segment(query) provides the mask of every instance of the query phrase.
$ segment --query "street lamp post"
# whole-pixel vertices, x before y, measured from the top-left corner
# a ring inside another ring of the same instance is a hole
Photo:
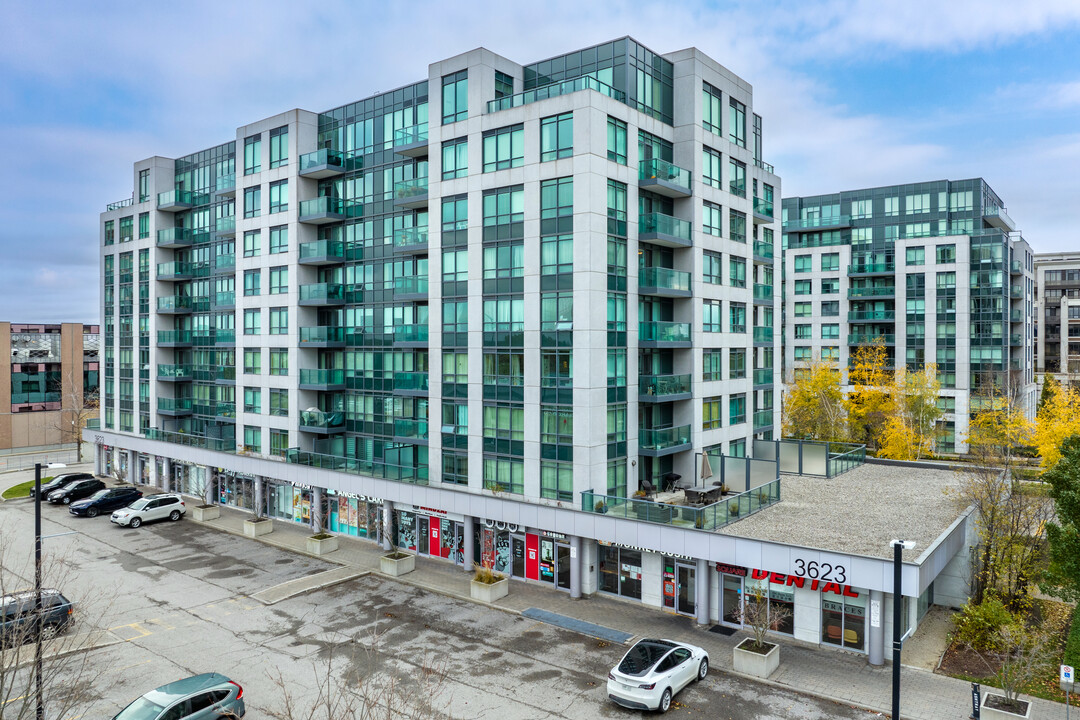
[[[892,716],[893,720],[900,720],[900,674],[901,650],[903,638],[901,633],[902,617],[902,550],[912,550],[915,546],[915,542],[895,539],[890,543],[893,548],[894,570],[893,595],[893,629]]]
[[[36,703],[36,719],[41,720],[45,718],[43,695],[42,657],[42,638],[44,614],[42,610],[42,581],[41,574],[42,552],[41,511],[41,473],[42,465],[38,462],[35,466],[35,598],[36,621],[35,626],[35,669]],[[47,468],[62,468],[67,466],[61,463],[48,463]]]

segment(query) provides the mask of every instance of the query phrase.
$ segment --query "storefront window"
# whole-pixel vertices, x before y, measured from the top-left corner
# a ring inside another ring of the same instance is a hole
[[[310,523],[311,515],[311,491],[290,485],[272,483],[269,487],[269,494],[268,513],[270,517],[278,518],[306,524]]]
[[[779,583],[772,583],[766,578],[746,578],[745,583],[747,597],[755,597],[760,590],[763,597],[767,598],[770,618],[773,614],[773,607],[785,607],[788,611],[788,616],[774,632],[791,635],[794,630],[794,589]]]
[[[599,549],[599,568],[600,590],[606,592],[633,599],[640,600],[642,585],[641,551],[601,545]]]
[[[375,537],[377,530],[378,513],[382,503],[373,503],[356,497],[337,493],[333,491],[327,491],[329,504],[329,530],[334,532],[359,537]]]
[[[227,475],[221,475],[218,479],[218,498],[220,504],[247,510],[252,510],[254,506],[254,484],[252,479]]]
[[[866,592],[857,596],[825,594],[822,598],[822,642],[860,651],[865,650],[865,635]],[[851,595],[856,594],[851,590]]]

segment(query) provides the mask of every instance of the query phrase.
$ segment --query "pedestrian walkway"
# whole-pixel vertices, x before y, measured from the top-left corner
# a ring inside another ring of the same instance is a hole
[[[728,637],[696,625],[692,618],[670,614],[648,606],[599,595],[573,600],[568,593],[530,583],[511,581],[509,594],[491,607],[525,616],[539,610],[628,634],[630,641],[644,637],[661,637],[698,645],[709,651],[711,668],[733,674],[733,647],[750,634],[741,630]],[[872,667],[863,655],[828,649],[782,637],[780,668],[763,684],[786,688],[830,700],[886,714],[891,711],[891,666]],[[971,714],[971,683],[903,665],[901,672],[901,717],[912,720],[966,720]],[[418,556],[415,570],[395,581],[471,602],[469,584],[472,573],[443,560]],[[379,571],[379,558],[384,552],[370,541],[339,536],[339,549],[321,559],[383,577]],[[305,555],[310,529],[293,523],[275,522],[273,532],[257,540]],[[243,522],[250,514],[223,507],[219,518],[202,524],[235,534],[243,534]],[[1032,720],[1058,720],[1065,716],[1065,705],[1033,698]],[[318,574],[308,581],[318,586]]]

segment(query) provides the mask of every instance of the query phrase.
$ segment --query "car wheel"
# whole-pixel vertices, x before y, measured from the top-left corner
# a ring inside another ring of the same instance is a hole
[[[707,658],[703,658],[700,663],[696,679],[700,681],[705,679],[707,675],[709,666]]]
[[[47,624],[42,627],[41,634],[41,638],[43,642],[47,642],[56,638],[60,633],[60,627],[55,624]]]
[[[134,528],[138,528],[142,523],[141,519],[137,517],[133,517],[129,523],[129,527]]]
[[[71,500],[71,498],[66,496],[62,499],[62,503],[66,505],[70,504]]]
[[[169,520],[173,521],[177,521],[181,518],[181,513],[177,510],[173,510],[169,516]]]
[[[663,692],[657,709],[658,713],[666,713],[670,708],[672,700],[672,693],[670,688],[666,688]]]
[[[92,507],[87,509],[87,517],[93,518],[98,516],[99,511],[96,507]]]

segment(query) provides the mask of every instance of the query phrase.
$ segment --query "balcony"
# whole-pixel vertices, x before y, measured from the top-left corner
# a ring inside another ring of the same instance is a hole
[[[1016,227],[1014,222],[1004,209],[990,206],[984,209],[983,217],[993,227],[1009,232],[1015,231]]]
[[[157,378],[159,381],[172,382],[190,382],[193,378],[193,367],[189,364],[159,364],[157,367]]]
[[[427,444],[429,428],[429,423],[425,420],[398,418],[394,418],[393,441],[395,442]]]
[[[225,402],[218,402],[214,407],[214,416],[217,421],[228,421],[235,422],[236,416],[236,410],[235,403]]]
[[[298,221],[302,223],[318,225],[342,221],[349,217],[355,216],[353,201],[349,201],[334,197],[320,197],[309,200],[301,201],[299,210]]]
[[[753,327],[753,342],[756,344],[772,344],[774,336],[773,327],[769,326]]]
[[[396,130],[394,134],[393,149],[395,153],[413,158],[424,157],[428,156],[428,123],[419,124]]]
[[[231,347],[235,346],[235,331],[231,329],[214,329],[214,342],[217,347]]]
[[[639,240],[668,247],[677,248],[692,247],[692,226],[690,222],[660,213],[648,213],[639,215]]]
[[[225,292],[217,292],[214,296],[214,308],[217,310],[225,310],[235,308],[235,292],[231,291],[227,291]]]
[[[345,259],[344,243],[340,241],[321,240],[321,241],[302,243],[299,247],[298,264],[317,266],[339,264],[343,263]]]
[[[848,345],[866,345],[874,343],[878,338],[882,339],[885,345],[895,345],[895,334],[848,334]]]
[[[762,169],[767,172],[771,174],[775,174],[774,166],[758,158],[754,158],[754,164],[755,166]]]
[[[428,342],[428,325],[415,323],[400,325],[394,327],[394,347],[426,347]]]
[[[755,261],[762,261],[771,264],[774,257],[773,248],[773,244],[765,241],[754,241],[753,246],[753,255]]]
[[[789,220],[783,223],[783,228],[784,232],[814,231],[845,228],[851,227],[851,219],[850,215],[839,215],[841,216],[818,217],[801,219]]]
[[[331,391],[344,390],[346,386],[344,369],[299,369],[299,388],[303,390]]]
[[[235,173],[222,174],[218,176],[214,191],[214,197],[230,197],[235,195],[236,186],[235,177]]]
[[[755,304],[770,305],[773,303],[774,295],[774,286],[756,283],[753,286],[753,299]]]
[[[394,287],[394,300],[403,302],[424,301],[428,300],[428,275],[419,275],[417,276],[405,276],[395,278]]]
[[[174,282],[190,280],[194,275],[194,271],[193,264],[188,262],[177,262],[158,263],[156,272],[157,280],[162,281]]]
[[[772,409],[756,411],[753,415],[753,427],[755,433],[772,428],[774,414]]]
[[[160,347],[190,347],[192,344],[192,332],[189,330],[159,330],[157,333],[157,345]]]
[[[1024,339],[1022,335],[1018,333],[1013,333],[1009,335],[1010,339],[1010,346],[1019,347],[1024,345]]]
[[[895,297],[895,287],[891,286],[886,287],[878,286],[870,286],[868,287],[850,287],[848,293],[848,297],[852,299],[876,297]]]
[[[346,156],[341,152],[324,148],[313,152],[300,155],[299,176],[315,179],[322,179],[341,175],[348,171]]]
[[[429,389],[429,373],[425,372],[395,372],[394,377],[393,392],[395,395],[414,396],[424,396],[428,395]]]
[[[639,377],[639,402],[648,403],[674,402],[691,398],[691,374],[683,375],[643,375]]]
[[[322,283],[301,285],[298,304],[301,306],[320,307],[339,306],[345,303],[344,286],[340,284]]]
[[[758,368],[753,370],[753,383],[755,387],[768,386],[773,384],[774,372],[773,368]]]
[[[639,322],[639,346],[657,348],[686,348],[691,346],[690,323],[684,323],[659,321]]]
[[[421,177],[402,181],[394,183],[394,207],[400,209],[413,209],[426,208],[428,204],[428,177]]]
[[[690,273],[662,267],[642,267],[639,273],[639,294],[664,297],[691,297],[690,284],[691,280]]]
[[[428,226],[418,226],[420,227],[401,228],[394,231],[393,238],[394,242],[393,247],[394,252],[402,254],[426,254],[428,251]]]
[[[670,198],[685,198],[692,196],[692,172],[658,158],[652,158],[639,162],[639,187]]]
[[[848,322],[886,321],[891,322],[895,321],[895,310],[876,310],[872,311],[850,311],[848,314]]]
[[[181,296],[164,296],[157,298],[157,312],[160,314],[190,314],[192,311],[192,298]]]
[[[157,400],[157,411],[159,415],[165,415],[174,417],[192,415],[192,398],[173,398],[159,397]]]
[[[760,224],[773,222],[774,218],[774,202],[763,198],[753,197],[753,223]]]
[[[168,249],[184,248],[191,247],[193,240],[193,231],[189,228],[175,227],[159,230],[157,232],[157,247]]]
[[[1010,287],[1010,297],[1013,299],[1024,299],[1024,291],[1023,287],[1014,285]]]
[[[195,205],[204,204],[205,200],[194,192],[174,189],[167,191],[158,194],[157,204],[158,210],[169,212],[179,212],[192,209]]]
[[[885,262],[883,263],[876,263],[853,265],[848,265],[848,275],[855,275],[893,274],[895,271],[895,262]]]
[[[299,341],[300,347],[341,348],[345,347],[345,332],[342,326],[318,326],[314,327],[300,327]]]
[[[621,102],[626,102],[626,97],[624,93],[609,86],[591,77],[583,76],[574,79],[547,85],[521,93],[492,100],[488,102],[486,108],[488,113],[492,113],[583,90],[593,90]]]
[[[345,432],[344,414],[340,412],[328,412],[317,410],[306,410],[300,413],[299,429],[304,432],[327,435]]]
[[[224,237],[235,237],[235,216],[228,216],[226,217],[220,217],[216,219],[214,227],[214,235],[219,238]]]
[[[1018,260],[1012,260],[1010,264],[1010,274],[1015,275],[1022,275],[1024,272],[1024,266],[1022,261]]]
[[[213,265],[215,272],[230,273],[235,271],[235,254],[221,254],[214,257]]]
[[[179,433],[151,428],[144,431],[143,435],[149,440],[166,442],[216,451],[230,453],[235,451],[235,443],[232,439],[208,437],[187,433]]]
[[[639,453],[644,456],[657,457],[664,456],[691,449],[690,437],[691,433],[691,425],[660,429],[653,429],[639,428]]]
[[[1021,310],[1012,310],[1010,313],[1010,323],[1025,323],[1025,313]]]

